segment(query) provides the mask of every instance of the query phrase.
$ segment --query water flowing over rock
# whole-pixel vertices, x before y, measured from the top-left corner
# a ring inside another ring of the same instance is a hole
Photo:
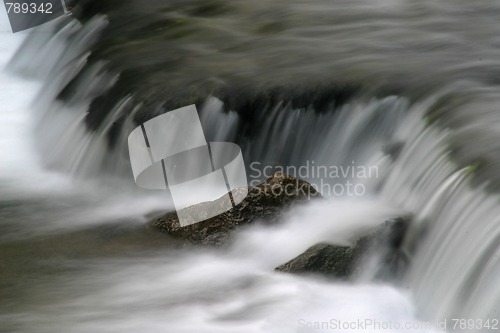
[[[401,248],[409,224],[408,220],[401,218],[396,218],[387,221],[376,230],[358,239],[355,245],[351,247],[323,243],[314,245],[300,255],[286,263],[277,267],[276,271],[304,274],[317,274],[344,279],[361,276],[365,265],[371,266],[376,265],[370,270],[374,272],[373,278],[377,280],[400,280],[406,270],[408,263],[407,257]]]
[[[201,222],[181,227],[176,212],[169,212],[162,216],[153,220],[152,225],[156,228],[167,233],[175,238],[195,244],[206,245],[224,245],[228,243],[231,231],[255,221],[260,221],[267,224],[276,223],[284,211],[293,204],[302,203],[312,199],[322,198],[318,191],[307,182],[285,174],[278,172],[257,187],[250,187],[247,196],[239,205],[224,213]],[[197,214],[206,210],[202,202],[201,204],[184,208],[192,214]]]
[[[404,246],[412,255],[411,267],[401,282],[408,286],[420,318],[435,320],[455,318],[499,318],[499,225],[500,207],[497,193],[500,188],[500,120],[498,109],[500,94],[499,4],[489,1],[442,0],[388,1],[254,0],[79,0],[71,15],[60,21],[52,34],[33,33],[8,68],[26,68],[22,73],[44,81],[44,91],[37,100],[38,111],[35,138],[40,156],[49,167],[85,177],[117,176],[120,182],[131,181],[129,159],[125,149],[128,132],[139,124],[165,111],[196,102],[208,141],[226,141],[240,144],[246,162],[259,162],[263,168],[250,169],[261,182],[270,175],[258,177],[267,166],[300,166],[311,160],[322,166],[376,165],[381,171],[377,179],[364,180],[369,194],[414,215],[409,231],[405,233]],[[196,249],[172,256],[174,261],[168,269],[148,273],[139,291],[131,287],[130,274],[118,274],[118,270],[130,264],[102,262],[116,274],[109,285],[122,285],[121,294],[106,296],[101,272],[91,268],[56,281],[48,292],[26,300],[25,304],[40,303],[34,316],[60,326],[65,318],[68,328],[48,327],[47,332],[62,330],[95,331],[95,326],[82,328],[74,315],[95,314],[95,303],[113,302],[98,311],[104,328],[120,312],[138,313],[137,304],[164,304],[165,294],[158,303],[148,297],[170,287],[172,304],[182,304],[184,317],[158,309],[160,326],[184,331],[184,323],[209,318],[196,329],[219,332],[212,318],[214,305],[224,303],[228,290],[218,287],[222,277],[218,268],[209,280],[204,273],[190,285],[166,283],[164,277],[181,273],[183,283],[193,275],[191,261],[179,260],[199,255]],[[333,244],[317,246],[290,267],[306,266],[321,273],[358,278],[390,279],[404,273],[407,260],[397,236],[378,243],[368,236],[351,247],[341,248]],[[282,207],[262,205],[262,211],[251,211],[250,204],[237,215],[193,226],[189,229],[174,227],[175,213],[165,215],[163,225],[171,235],[190,244],[227,244],[232,230],[261,220],[268,224],[278,220]],[[248,282],[256,277],[255,271],[244,273],[233,264],[245,260],[249,252],[236,252],[222,267],[245,276],[226,280],[222,284],[240,286],[229,291],[244,296],[246,309],[264,303],[264,316],[283,311],[290,298],[278,296],[282,303],[248,297]],[[31,320],[21,327],[16,320],[27,308],[11,309],[20,296],[3,297],[2,313],[12,311],[10,319],[2,315],[2,326],[8,331],[28,332],[41,326]],[[301,244],[295,251],[265,266],[268,281],[253,284],[260,286],[276,283],[275,292],[280,292],[290,276],[268,272],[311,245],[326,241],[322,238]],[[30,214],[13,216],[9,221],[16,229],[23,222],[27,231],[57,219],[35,206]],[[22,165],[36,165],[32,161],[12,164],[3,187],[30,180],[30,196],[48,176],[44,174],[36,181],[27,178]],[[11,278],[23,291],[32,295],[29,284],[45,289],[44,273],[30,275],[20,274]],[[329,306],[338,294],[327,294],[328,285],[309,287],[303,298],[316,314],[327,303],[311,302],[311,289],[322,288],[314,297],[328,295]],[[90,282],[95,287],[84,294],[103,298],[75,309],[75,291]],[[193,291],[200,285],[214,300],[201,310],[199,293],[177,295],[180,289]],[[47,298],[61,293],[71,302],[47,312]],[[27,150],[14,148],[21,138],[16,135],[0,141],[14,156]],[[131,315],[111,324],[136,331]],[[306,177],[309,183],[334,185],[343,180]],[[161,277],[151,293],[141,292],[152,276]],[[53,204],[66,203],[65,196],[43,206],[49,212],[60,212]],[[2,134],[22,133],[7,119]],[[74,288],[63,293],[60,281],[77,281]],[[150,259],[137,256],[137,272],[145,273],[144,261]],[[112,207],[101,207],[107,219],[132,213],[110,214]],[[165,253],[161,253],[150,268],[165,265]],[[81,213],[87,223],[99,204]],[[145,308],[143,325],[152,323],[149,306]],[[286,239],[295,244],[305,238],[302,233]],[[18,254],[14,261],[33,271]],[[356,251],[367,247],[367,256],[355,257]],[[289,236],[288,224],[281,224],[283,235]],[[262,244],[255,242],[251,253],[261,250]],[[267,253],[279,252],[283,247],[274,245]],[[233,318],[230,314],[220,312],[216,318]],[[239,326],[228,331],[253,331]],[[267,294],[271,287],[251,294]],[[216,267],[212,256],[206,266]],[[66,205],[81,207],[81,200]],[[337,308],[324,311],[337,314]],[[115,194],[99,196],[107,199]]]

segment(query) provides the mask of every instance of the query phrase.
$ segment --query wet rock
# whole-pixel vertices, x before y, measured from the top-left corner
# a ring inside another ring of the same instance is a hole
[[[304,274],[318,274],[343,279],[355,277],[362,273],[362,268],[369,264],[374,272],[372,277],[376,280],[392,280],[400,278],[406,270],[408,263],[407,257],[402,249],[403,242],[409,223],[409,219],[395,218],[387,221],[373,232],[358,239],[355,245],[350,247],[321,243],[313,246],[295,258],[275,269],[276,271]]]
[[[263,183],[255,187],[249,187],[247,196],[239,205],[224,213],[201,222],[181,227],[176,212],[169,212],[151,222],[152,226],[176,238],[193,244],[222,246],[229,243],[232,231],[242,226],[259,221],[266,224],[276,223],[285,209],[293,204],[304,202],[314,198],[321,198],[320,194],[307,182],[285,174],[281,172],[277,172]],[[203,207],[204,203],[184,209],[194,215],[204,211]]]
[[[344,278],[349,276],[351,272],[351,265],[353,261],[353,249],[350,247],[333,245],[322,243],[313,246],[297,257],[278,267],[275,270],[283,272],[298,273],[318,273],[323,275]]]
[[[373,279],[378,280],[396,280],[402,277],[406,271],[408,264],[408,257],[402,247],[405,236],[409,226],[409,218],[394,218],[386,221],[374,232],[359,239],[354,248],[353,274],[361,274],[361,269],[366,265],[370,265],[369,270],[373,270]]]
[[[382,149],[383,149],[384,154],[388,155],[393,161],[397,159],[401,153],[404,147],[405,143],[406,142],[399,141],[395,141],[397,142],[392,142],[384,145]]]

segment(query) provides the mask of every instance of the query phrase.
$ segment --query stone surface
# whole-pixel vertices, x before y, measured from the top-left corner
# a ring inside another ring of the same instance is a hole
[[[403,242],[409,223],[407,219],[395,218],[387,221],[373,232],[358,239],[355,245],[350,247],[321,243],[313,246],[292,260],[276,268],[277,271],[304,274],[317,274],[344,279],[360,275],[364,265],[372,264],[373,272],[372,277],[377,280],[392,280],[401,277],[406,270],[408,260],[402,249]]]
[[[232,231],[242,226],[258,221],[269,224],[278,222],[282,213],[290,205],[322,197],[308,182],[278,172],[258,186],[249,188],[247,197],[238,205],[229,211],[201,222],[181,227],[176,212],[169,212],[162,216],[153,220],[152,225],[156,228],[167,233],[173,237],[194,244],[218,246],[228,244]],[[185,210],[192,210],[194,214],[199,214],[205,204],[201,204],[185,208]]]
[[[353,261],[353,249],[350,247],[321,243],[311,247],[299,256],[276,268],[277,271],[296,273],[318,273],[323,275],[332,276],[340,278],[348,277],[351,272],[351,265]]]

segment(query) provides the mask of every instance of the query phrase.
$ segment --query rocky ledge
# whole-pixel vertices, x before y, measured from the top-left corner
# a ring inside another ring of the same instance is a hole
[[[152,220],[149,225],[169,235],[183,244],[218,246],[224,246],[230,244],[232,233],[241,227],[255,223],[272,224],[279,222],[284,211],[292,205],[303,203],[311,199],[322,198],[312,185],[303,180],[278,172],[258,186],[249,188],[247,197],[237,206],[224,213],[201,222],[182,227],[179,222],[177,213],[173,211]],[[276,268],[276,271],[300,274],[317,274],[338,279],[352,279],[361,275],[364,267],[369,267],[368,271],[375,273],[369,277],[378,280],[399,280],[406,270],[409,261],[402,248],[403,241],[409,226],[409,218],[394,218],[386,221],[370,233],[359,238],[353,246],[344,246],[322,243],[314,245],[295,258]],[[200,212],[206,211],[206,203],[201,203],[197,205],[185,208],[183,213],[193,214],[194,218],[198,219]]]
[[[395,218],[387,221],[373,232],[358,239],[353,247],[321,243],[313,246],[295,258],[275,269],[277,271],[301,274],[316,274],[343,279],[353,278],[359,276],[363,267],[369,267],[375,274],[371,277],[377,280],[398,280],[405,273],[408,262],[408,258],[402,249],[403,240],[409,225],[409,218]]]
[[[174,238],[193,244],[202,245],[214,245],[218,246],[228,244],[232,231],[242,226],[257,222],[268,224],[276,223],[286,208],[294,204],[302,203],[312,199],[321,198],[321,196],[312,185],[303,180],[278,172],[258,186],[249,188],[247,197],[234,208],[224,213],[201,222],[181,227],[176,212],[169,212],[151,222],[152,226],[168,234]],[[203,211],[203,202],[201,204],[185,208],[187,212]]]

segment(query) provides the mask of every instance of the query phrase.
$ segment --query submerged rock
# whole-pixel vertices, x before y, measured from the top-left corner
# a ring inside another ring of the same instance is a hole
[[[250,187],[246,198],[234,208],[224,213],[201,222],[181,227],[176,212],[169,212],[151,222],[153,226],[177,239],[183,240],[193,244],[208,245],[226,245],[230,239],[230,232],[241,226],[246,225],[258,220],[267,224],[278,222],[283,211],[292,204],[308,201],[309,199],[322,197],[314,187],[307,182],[285,174],[281,172],[277,172],[263,183],[255,187]],[[185,208],[184,210],[198,214],[206,204],[202,203],[197,205]]]
[[[360,275],[362,267],[366,264],[372,264],[374,272],[373,278],[379,280],[389,280],[398,278],[405,272],[408,262],[407,258],[401,248],[409,223],[407,219],[395,218],[387,221],[373,232],[358,239],[355,245],[351,247],[321,243],[313,246],[300,255],[275,269],[276,271],[304,274],[317,274],[344,279]]]

